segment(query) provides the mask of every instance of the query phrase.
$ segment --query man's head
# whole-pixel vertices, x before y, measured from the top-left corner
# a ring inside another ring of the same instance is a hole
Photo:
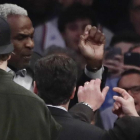
[[[122,72],[122,75],[119,81],[118,82],[118,87],[125,89],[134,99],[136,109],[139,115],[140,115],[140,71],[132,69],[131,69],[127,71],[126,70],[123,74]]]
[[[4,17],[8,22],[11,28],[11,40],[14,46],[14,55],[13,53],[9,62],[9,65],[18,70],[18,69],[22,69],[26,67],[29,63],[34,45],[33,39],[34,29],[31,21],[27,15],[27,11],[24,9],[16,5],[10,4],[1,4],[0,7],[0,15]]]
[[[73,94],[75,90],[77,75],[77,67],[75,62],[69,57],[65,55],[61,54],[55,54],[42,58],[39,60],[37,62],[35,66],[35,79],[37,87],[38,93],[42,99],[47,103],[45,104],[60,105],[65,105],[73,96]]]
[[[130,16],[130,20],[136,32],[140,35],[140,0],[130,0],[129,8]]]
[[[110,46],[117,47],[115,48],[120,48],[122,52],[122,54],[126,53],[130,48],[137,44],[140,44],[140,36],[134,32],[130,31],[125,31],[121,32],[113,36],[113,38],[111,40]]]
[[[9,25],[6,20],[4,20],[0,15],[0,67],[3,61],[7,61],[9,59],[10,55],[14,49],[13,45],[11,44],[10,37],[11,34]]]
[[[78,45],[81,33],[82,35],[84,31],[86,25],[91,24],[96,26],[97,24],[95,18],[94,14],[93,16],[93,11],[89,8],[91,7],[81,5],[79,4],[74,4],[63,11],[58,20],[58,26],[59,30],[61,33],[66,43],[67,47],[74,49],[74,50],[78,50]]]

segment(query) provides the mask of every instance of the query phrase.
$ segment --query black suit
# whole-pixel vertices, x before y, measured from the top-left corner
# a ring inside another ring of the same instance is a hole
[[[61,124],[62,126],[62,130],[59,136],[58,140],[121,140],[140,140],[140,125],[138,125],[140,122],[140,118],[138,117],[125,117],[117,121],[115,125],[115,128],[109,131],[108,132],[97,127],[93,125],[88,124],[79,120],[74,119],[69,113],[61,109],[56,108],[52,107],[49,107],[51,113],[57,122]]]

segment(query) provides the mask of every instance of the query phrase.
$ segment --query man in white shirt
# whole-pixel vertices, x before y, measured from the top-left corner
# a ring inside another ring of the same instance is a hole
[[[19,84],[26,88],[26,89],[31,90],[32,88],[32,81],[33,83],[32,75],[27,72],[26,73],[26,69],[29,64],[31,58],[32,52],[33,46],[34,48],[34,43],[33,39],[34,29],[31,21],[27,14],[27,11],[24,9],[16,5],[12,4],[4,4],[0,5],[0,15],[5,18],[8,22],[11,28],[11,40],[14,46],[14,51],[11,56],[11,58],[9,61],[8,67],[10,67],[6,70],[14,74],[14,81]]]

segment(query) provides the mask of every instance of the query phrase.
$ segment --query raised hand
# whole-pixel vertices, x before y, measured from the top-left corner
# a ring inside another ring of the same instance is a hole
[[[81,53],[86,60],[88,67],[92,68],[96,68],[99,69],[102,65],[102,63],[104,51],[105,37],[103,33],[94,26],[92,27],[91,25],[87,25],[85,29],[84,34],[80,36],[79,48]]]
[[[84,102],[89,104],[93,110],[94,111],[98,109],[99,107],[100,109],[100,107],[104,101],[109,88],[110,87],[105,87],[101,93],[100,87],[101,81],[100,79],[95,79],[97,80],[92,80],[89,82],[87,82],[83,85],[85,86],[80,86],[78,90],[78,102]]]

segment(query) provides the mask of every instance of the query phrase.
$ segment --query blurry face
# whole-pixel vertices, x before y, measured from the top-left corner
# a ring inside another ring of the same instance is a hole
[[[69,23],[66,25],[64,33],[62,33],[64,39],[66,43],[67,47],[71,48],[75,50],[78,50],[78,45],[80,37],[80,35],[82,35],[86,26],[86,25],[91,24],[91,21],[88,19],[81,19],[77,20],[73,22]]]
[[[122,42],[115,44],[114,47],[119,48],[121,49],[122,53],[123,54],[127,52],[133,45],[132,43]]]
[[[136,109],[139,115],[140,115],[140,75],[138,74],[128,74],[130,75],[123,76],[120,81],[118,86],[124,89],[126,89],[129,94],[134,98],[135,104]]]
[[[132,0],[133,1],[133,5],[131,6],[133,6],[131,10],[130,8],[130,19],[134,27],[136,32],[140,35],[140,0]]]
[[[14,50],[15,56],[13,53],[12,55],[10,61],[9,59],[9,64],[16,69],[22,69],[26,67],[29,63],[31,57],[33,46],[34,48],[33,36],[34,32],[34,28],[33,28],[31,20],[26,16],[15,16],[11,15],[8,17],[8,21],[10,25],[11,29],[11,40],[14,46]]]

